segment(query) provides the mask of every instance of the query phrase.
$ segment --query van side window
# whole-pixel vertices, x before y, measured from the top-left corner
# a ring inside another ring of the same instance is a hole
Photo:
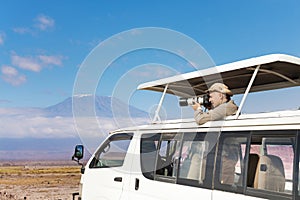
[[[267,136],[253,135],[250,148],[250,155],[257,155],[258,157],[253,175],[251,175],[255,177],[252,178],[253,182],[247,183],[248,187],[252,187],[256,189],[264,190],[268,191],[292,194],[293,184],[293,170],[294,156],[295,138],[288,136],[281,137],[275,136]]]
[[[207,156],[209,152],[209,142],[204,140],[206,134],[204,133],[187,133],[185,135],[182,147],[181,157],[180,158],[181,162],[179,168],[179,178],[189,180],[189,182],[193,182],[197,185],[202,184],[205,178],[206,174],[207,160]]]
[[[217,163],[217,184],[220,187],[237,188],[237,186],[243,187],[244,178],[245,166],[246,145],[248,140],[247,136],[243,136],[240,134],[236,134],[238,135],[227,133],[223,133],[220,139],[218,154]]]
[[[130,144],[132,138],[132,134],[128,134],[122,133],[124,134],[119,134],[113,135],[104,142],[98,150],[89,166],[91,168],[100,168],[115,167],[119,167],[123,165],[128,148]]]
[[[146,134],[142,135],[141,142],[140,155],[141,163],[141,167],[143,174],[146,178],[158,180],[164,180],[170,182],[175,182],[176,177],[177,173],[177,169],[180,153],[182,134],[177,134],[173,133],[171,134]]]
[[[201,133],[189,132],[187,133],[175,133],[153,134],[143,134],[141,140],[140,152],[141,168],[144,176],[149,179],[166,182],[194,186],[199,187],[197,186],[203,185],[203,187],[210,188],[212,182],[211,178],[213,175],[215,146],[217,139],[217,134],[210,133],[211,137],[206,137],[207,133]]]
[[[162,169],[161,168],[156,166],[156,165],[160,166],[161,164],[161,159],[157,152],[158,145],[160,138],[160,134],[143,134],[141,138],[140,153],[141,164],[141,168],[142,172],[145,177],[153,180],[156,169],[161,173],[162,173]],[[159,157],[156,159],[157,155]]]
[[[170,177],[174,178],[174,182],[176,177],[178,168],[178,164],[180,155],[180,150],[182,137],[183,133],[180,133],[176,134],[162,134],[159,144],[158,151],[157,169],[156,174],[157,174],[156,178]]]

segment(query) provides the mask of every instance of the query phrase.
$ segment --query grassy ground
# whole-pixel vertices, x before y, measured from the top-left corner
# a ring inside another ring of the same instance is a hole
[[[13,199],[32,199],[36,200],[41,199],[45,200],[72,199],[72,193],[78,192],[79,183],[80,179],[80,166],[0,166],[0,200]]]

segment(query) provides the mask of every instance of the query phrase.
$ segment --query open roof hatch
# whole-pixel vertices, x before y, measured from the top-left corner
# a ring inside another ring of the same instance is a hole
[[[239,61],[214,67],[206,69],[183,74],[145,83],[138,86],[138,90],[149,90],[163,92],[163,94],[155,114],[154,121],[160,121],[158,114],[166,92],[167,93],[181,97],[191,97],[204,95],[209,86],[216,82],[222,82],[228,86],[234,94],[244,94],[243,98],[239,107],[236,117],[238,117],[243,106],[243,104],[249,92],[256,92],[298,86],[300,85],[300,58],[283,54],[272,54]]]

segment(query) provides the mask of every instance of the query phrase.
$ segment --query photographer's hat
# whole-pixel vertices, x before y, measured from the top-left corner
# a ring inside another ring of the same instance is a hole
[[[228,88],[225,84],[221,83],[215,83],[205,92],[218,92],[229,95],[230,96],[234,95],[233,94]]]

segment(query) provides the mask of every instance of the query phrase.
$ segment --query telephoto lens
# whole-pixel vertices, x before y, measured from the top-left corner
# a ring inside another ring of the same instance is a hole
[[[195,104],[196,103],[203,104],[203,98],[201,97],[192,97],[190,98],[180,98],[179,101],[179,105],[182,106],[190,106]]]
[[[208,108],[212,105],[211,104],[209,101],[209,94],[206,94],[201,97],[199,95],[198,97],[182,98],[179,99],[179,105],[182,106],[190,106],[195,104],[195,102],[196,102],[202,105],[206,108]]]

